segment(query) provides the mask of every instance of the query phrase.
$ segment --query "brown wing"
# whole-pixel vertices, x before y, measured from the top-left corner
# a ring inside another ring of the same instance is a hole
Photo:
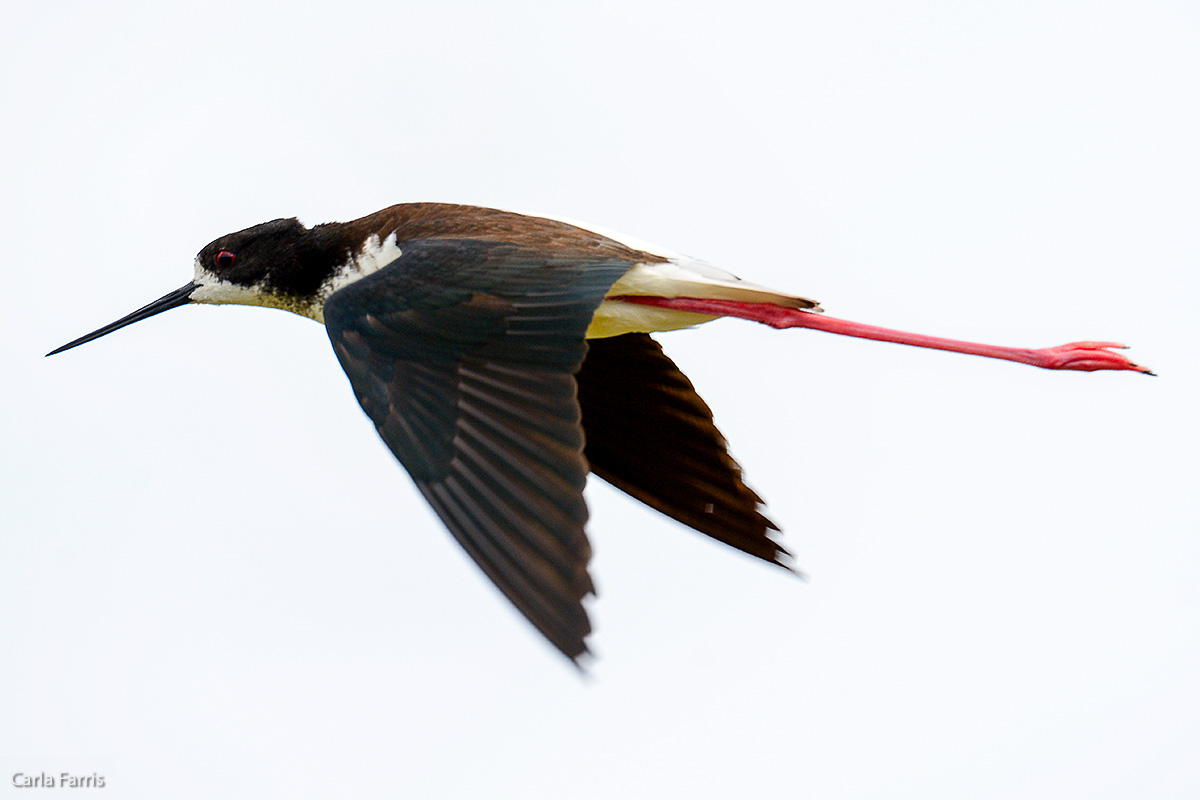
[[[779,528],[759,511],[763,500],[742,481],[740,467],[727,453],[727,443],[714,424],[711,412],[687,378],[647,334],[640,333],[588,340],[589,351],[576,377],[585,439],[584,453],[592,472],[623,491],[700,532],[757,557],[787,567],[783,559],[789,554],[767,533]]]
[[[552,258],[506,243],[444,239],[405,242],[403,254],[393,264],[332,294],[323,306],[327,332],[359,401],[384,440],[452,534],[504,594],[559,650],[576,662],[585,652],[590,625],[581,600],[593,590],[587,568],[590,551],[583,529],[588,515],[583,495],[587,470],[574,376],[586,352],[585,330],[609,286],[629,267],[629,262]]]

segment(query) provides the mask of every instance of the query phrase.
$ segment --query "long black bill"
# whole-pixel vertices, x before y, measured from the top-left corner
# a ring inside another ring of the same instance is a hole
[[[114,322],[54,350],[46,355],[51,356],[94,340],[126,326],[188,303],[192,293],[199,285],[195,283],[190,283]]]

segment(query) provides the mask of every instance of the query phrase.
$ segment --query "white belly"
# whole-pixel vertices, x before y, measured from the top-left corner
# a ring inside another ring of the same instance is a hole
[[[793,308],[820,310],[814,302],[744,281],[731,274],[706,263],[684,257],[677,257],[665,263],[637,264],[624,274],[607,293],[606,297],[638,296],[707,298],[773,304]],[[606,299],[596,311],[587,332],[587,338],[603,338],[634,332],[670,331],[689,327],[716,319],[717,315],[708,315]]]

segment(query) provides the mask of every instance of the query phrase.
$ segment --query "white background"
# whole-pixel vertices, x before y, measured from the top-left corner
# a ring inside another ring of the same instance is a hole
[[[1197,295],[1200,291],[1200,6],[1181,2],[907,2],[100,3],[6,0],[0,7],[3,316],[0,320],[0,797],[43,796],[11,786],[13,773],[104,775],[103,797],[421,797],[1192,798],[1200,796],[1200,470]],[[701,538],[595,481],[591,487],[596,662],[584,679],[503,601],[441,528],[360,412],[319,325],[275,310],[199,307],[177,310],[48,361],[41,355],[189,281],[193,254],[215,236],[283,215],[318,224],[417,199],[465,202],[569,216],[638,236],[822,302],[832,315],[939,335],[1034,347],[1088,338],[1124,340],[1161,375],[1065,373],[727,320],[661,338],[706,398],[810,581],[806,583]]]

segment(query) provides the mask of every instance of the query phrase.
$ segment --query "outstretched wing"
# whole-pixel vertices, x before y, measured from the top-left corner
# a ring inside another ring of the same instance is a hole
[[[591,552],[584,532],[587,510],[582,494],[588,472],[574,375],[586,355],[585,331],[604,294],[632,262],[594,257],[548,258],[522,246],[469,239],[428,239],[403,242],[402,255],[385,268],[332,294],[324,305],[325,322],[333,347],[366,414],[449,530],[497,586],[554,645],[573,660],[587,652],[585,638],[591,628],[581,599],[594,590],[586,566]]]
[[[714,424],[711,411],[682,372],[647,334],[633,333],[591,341],[587,356],[576,378],[586,440],[585,454],[593,473],[654,508],[711,537],[763,559],[785,566],[787,552],[769,535],[778,528],[761,513],[762,499],[742,481],[740,467],[728,453],[726,441]]]

